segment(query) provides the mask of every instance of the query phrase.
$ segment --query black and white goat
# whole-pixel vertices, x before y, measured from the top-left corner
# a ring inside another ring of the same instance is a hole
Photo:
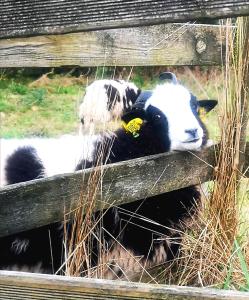
[[[121,80],[110,80],[105,79],[101,80],[96,80],[86,88],[86,92],[79,109],[79,115],[81,123],[80,132],[94,133],[96,125],[101,125],[102,127],[108,122],[112,120],[116,120],[120,119],[122,114],[130,108],[135,102],[141,91],[136,86],[134,83]]]
[[[27,140],[8,153],[7,158],[4,162],[5,183],[9,184],[41,177],[55,173],[48,170],[54,163],[59,172],[68,172],[70,166],[76,170],[82,169],[82,165],[87,168],[96,165],[98,153],[102,150],[106,163],[112,163],[165,152],[190,150],[195,152],[200,150],[207,144],[207,131],[198,114],[198,110],[200,107],[209,111],[218,103],[213,100],[199,101],[184,87],[177,82],[175,76],[171,74],[172,82],[158,85],[154,90],[141,93],[137,102],[130,111],[122,116],[123,126],[111,135],[104,135],[95,141],[92,150],[90,159],[83,158],[78,162],[78,153],[82,148],[82,143],[77,144],[82,137],[74,137],[75,141],[63,145],[59,142],[53,144],[48,140],[40,144]],[[129,278],[144,268],[162,263],[174,257],[177,253],[180,235],[177,231],[189,214],[194,214],[196,207],[200,201],[200,194],[197,187],[193,186],[155,196],[109,209],[103,215],[102,225],[104,229],[103,235],[109,250],[102,262],[106,262],[105,278]],[[51,225],[18,234],[1,239],[1,249],[0,264],[1,268],[10,268],[39,265],[41,271],[48,272],[60,267],[62,257],[62,233],[57,225]],[[112,148],[103,152],[102,143],[108,144]],[[98,265],[98,256],[97,261],[93,259],[93,265]],[[76,153],[74,147],[78,147]],[[166,77],[170,75],[166,73]],[[52,244],[52,252],[50,248]]]

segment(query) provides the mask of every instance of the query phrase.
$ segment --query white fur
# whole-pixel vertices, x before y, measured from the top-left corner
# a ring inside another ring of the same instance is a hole
[[[87,87],[86,90],[85,95],[79,109],[79,117],[84,119],[84,125],[81,124],[80,133],[85,132],[92,134],[94,133],[95,127],[98,123],[99,124],[104,127],[106,123],[114,119],[119,119],[124,109],[124,108],[128,108],[133,104],[129,100],[128,106],[124,107],[122,98],[126,98],[126,94],[125,91],[127,87],[134,90],[137,94],[138,88],[133,83],[127,82],[123,80],[118,81],[112,80],[101,80],[97,80]],[[120,96],[121,100],[120,102],[117,101],[111,111],[107,110],[108,96],[106,90],[104,87],[106,85],[111,85],[116,88]]]
[[[21,239],[17,238],[12,242],[11,249],[14,253],[18,254],[22,254],[21,253],[26,251],[29,245],[29,240],[27,239]]]
[[[202,142],[203,134],[204,136],[203,130],[191,109],[190,103],[191,95],[189,91],[186,88],[179,84],[165,83],[156,87],[152,95],[148,100],[145,105],[145,109],[147,109],[149,105],[156,107],[162,111],[165,115],[167,119],[169,128],[169,137],[171,142],[170,151],[179,150],[196,150],[200,149]],[[196,127],[199,140],[196,142],[191,142],[191,137],[185,130],[195,129]]]
[[[0,142],[0,164],[1,162],[0,171],[0,185],[6,185],[5,170],[5,164],[7,159],[14,151],[20,147],[27,146],[31,146],[35,148],[37,152],[37,154],[45,168],[45,176],[51,176],[64,173],[73,172],[78,163],[82,158],[86,158],[91,159],[91,155],[93,151],[93,146],[95,139],[96,141],[97,136],[76,136],[66,135],[59,138],[41,138],[19,139],[1,139]]]
[[[98,136],[72,136],[69,135],[58,138],[43,138],[0,140],[0,185],[6,185],[5,170],[5,164],[7,159],[18,147],[27,146],[31,146],[35,148],[38,156],[46,170],[44,176],[51,176],[64,173],[73,172],[79,161],[83,158],[87,158],[91,160],[91,155],[93,151],[93,144]],[[169,127],[169,136],[171,143],[170,150],[199,150],[202,143],[203,131],[192,111],[190,105],[190,100],[191,96],[188,90],[184,86],[168,83],[156,87],[152,95],[147,101],[145,105],[145,110],[150,105],[157,107],[164,113],[167,119]],[[199,140],[196,142],[189,142],[191,138],[185,130],[197,128]]]

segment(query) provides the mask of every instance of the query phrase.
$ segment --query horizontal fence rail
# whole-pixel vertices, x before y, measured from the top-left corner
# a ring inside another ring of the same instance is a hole
[[[46,34],[57,34],[87,30],[92,30],[112,28],[141,26],[142,25],[153,25],[163,23],[185,21],[200,19],[210,19],[222,17],[233,17],[241,15],[249,15],[249,1],[241,0],[229,0],[225,1],[219,0],[204,0],[200,1],[184,0],[161,0],[157,1],[147,0],[131,0],[127,1],[119,0],[80,0],[76,1],[70,0],[39,0],[1,0],[0,35],[1,38]]]
[[[0,236],[8,235],[14,233],[34,228],[64,219],[64,214],[76,207],[81,197],[85,197],[84,192],[86,193],[89,180],[94,172],[100,172],[101,182],[101,189],[97,190],[95,210],[107,208],[113,205],[119,205],[162,193],[205,182],[212,178],[215,162],[215,155],[214,146],[203,151],[194,153],[182,152],[171,154],[161,154],[132,160],[69,174],[65,174],[18,184],[12,185],[5,187],[0,190]],[[249,157],[249,147],[247,147],[246,156],[246,164],[245,168],[248,167]]]
[[[165,24],[163,25],[147,26],[132,28],[113,29],[60,35],[39,36],[27,38],[17,38],[0,40],[0,67],[53,67],[74,65],[85,66],[120,66],[179,65],[214,65],[221,64],[223,50],[225,43],[225,26],[189,24]]]
[[[224,300],[249,300],[249,294],[245,292],[230,291],[214,289],[176,286],[172,286],[149,284],[135,283],[96,279],[72,278],[64,276],[33,274],[20,272],[0,271],[0,299],[57,299],[55,300],[63,299],[73,300],[80,299],[109,299],[136,300],[140,299],[171,300],[190,300],[194,299],[201,300],[215,299]]]
[[[65,211],[69,211],[78,205],[80,197],[87,196],[88,186],[89,181],[95,172],[99,170],[102,182],[102,188],[97,191],[95,207],[97,209],[107,208],[114,204],[119,205],[177,189],[207,181],[212,177],[215,160],[214,150],[213,147],[199,153],[193,153],[181,152],[173,154],[163,154],[141,158],[87,170],[69,174],[65,174],[7,186],[0,190],[0,236],[6,235],[63,220]]]

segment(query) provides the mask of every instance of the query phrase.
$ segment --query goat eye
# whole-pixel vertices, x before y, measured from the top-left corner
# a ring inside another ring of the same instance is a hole
[[[155,115],[154,118],[155,121],[160,121],[161,117],[160,115]]]

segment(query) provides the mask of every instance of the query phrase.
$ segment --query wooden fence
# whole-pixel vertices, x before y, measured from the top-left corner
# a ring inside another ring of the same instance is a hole
[[[221,64],[223,58],[221,54],[224,47],[224,31],[221,27],[196,24],[204,19],[209,20],[220,17],[231,17],[249,14],[249,1],[216,0],[188,1],[179,0],[171,1],[161,0],[157,1],[147,0],[104,0],[100,1],[86,0],[39,1],[35,0],[2,0],[0,20],[0,67],[49,67],[69,65],[85,66],[166,65],[210,65]],[[114,202],[120,204],[207,181],[212,177],[215,164],[215,153],[212,147],[200,153],[186,153],[162,154],[101,167],[103,178],[103,191],[98,196],[96,209],[108,207]],[[240,292],[222,291],[185,287],[146,285],[136,283],[114,282],[103,280],[85,279],[1,271],[0,276],[0,299],[161,299],[249,299],[249,294]],[[64,211],[71,209],[76,203],[82,190],[84,190],[92,170],[87,170],[8,186],[0,190],[0,237],[64,219]],[[249,144],[246,151],[246,166],[249,162]],[[164,24],[179,21],[188,23],[182,24]]]
[[[155,25],[132,28],[110,29],[58,35],[52,35],[31,37],[23,39],[19,38],[0,40],[0,67],[55,67],[67,65],[92,66],[123,66],[127,65],[131,66],[168,65],[216,65],[221,63],[222,44],[224,41],[224,34],[219,26],[210,26],[190,23],[188,24],[167,24]]]
[[[103,209],[109,207],[114,203],[118,205],[145,198],[154,195],[209,181],[212,177],[214,173],[215,161],[215,150],[213,146],[201,152],[181,152],[173,154],[165,153],[104,166],[95,169],[101,170],[102,176],[102,189],[97,192],[95,209]],[[59,175],[47,178],[11,185],[1,189],[0,194],[1,207],[0,212],[0,236],[7,235],[41,226],[57,221],[63,221],[65,211],[70,211],[76,206],[80,198],[82,191],[86,190],[89,178],[94,170],[92,168],[84,171],[79,171],[74,173]],[[249,143],[246,153],[246,167],[249,163]],[[245,169],[246,175],[249,175],[249,171]],[[13,214],[16,220],[13,223]]]
[[[62,299],[77,300],[75,299],[102,300],[112,299],[123,300],[140,300],[144,299],[157,300],[193,300],[191,299],[202,300],[216,299],[225,300],[249,300],[248,292],[227,291],[215,289],[160,285],[152,284],[134,283],[117,281],[94,279],[75,278],[69,277],[52,275],[32,274],[18,272],[0,271],[0,299],[38,299],[42,300],[47,299],[55,300]]]

